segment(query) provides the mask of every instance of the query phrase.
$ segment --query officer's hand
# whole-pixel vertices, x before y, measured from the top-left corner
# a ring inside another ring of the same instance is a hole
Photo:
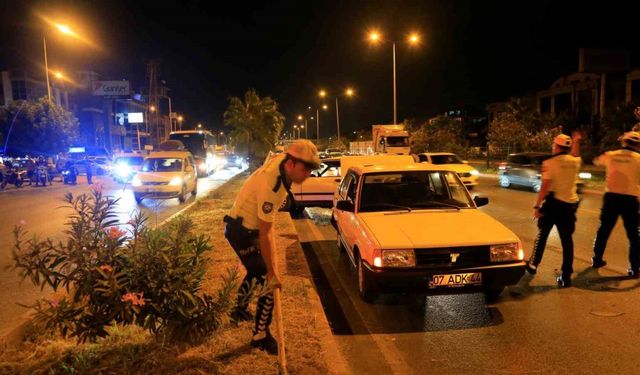
[[[274,288],[274,289],[277,288],[281,289],[282,287],[282,281],[279,274],[272,272],[268,272],[267,274],[267,278],[268,284]]]
[[[535,208],[537,209],[534,209],[534,218],[539,219],[542,215],[539,208]]]

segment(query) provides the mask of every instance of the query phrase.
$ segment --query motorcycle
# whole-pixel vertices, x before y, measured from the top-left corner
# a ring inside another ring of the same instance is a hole
[[[66,167],[62,172],[63,182],[64,184],[68,184],[75,185],[77,182],[77,173],[78,175],[77,168],[74,166],[69,166],[71,167]]]
[[[26,176],[26,171],[22,170],[18,170],[17,168],[8,168],[4,173],[2,180],[0,184],[0,189],[4,189],[7,184],[15,184],[16,188],[20,188],[23,184]]]
[[[35,184],[36,187],[40,185],[42,186],[46,186],[48,181],[49,185],[51,185],[51,181],[49,178],[47,167],[40,165],[42,166],[38,166],[34,172],[33,176]]]

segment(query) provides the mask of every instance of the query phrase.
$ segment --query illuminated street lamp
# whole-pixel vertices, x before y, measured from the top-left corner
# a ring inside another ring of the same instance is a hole
[[[46,38],[43,34],[43,49],[44,53],[45,71],[46,80],[47,88],[47,93],[49,102],[51,102],[51,91],[49,75],[48,60],[46,44]],[[70,29],[69,26],[60,24],[55,24],[56,28],[63,34],[77,37],[77,34]]]
[[[152,104],[149,108],[149,109],[151,112],[155,112],[156,111],[156,107],[153,105]]]
[[[336,116],[337,132],[337,138],[339,142],[340,140],[340,128],[339,111],[339,107],[338,96],[336,96],[335,99]],[[347,88],[344,93],[344,96],[349,97],[349,98],[354,96],[354,90],[351,88]],[[322,98],[325,98],[327,96],[327,92],[325,90],[321,90],[318,95]],[[327,105],[323,105],[323,109],[327,109]]]
[[[308,137],[307,131],[307,127],[304,126],[306,125],[301,125],[301,129],[304,129],[305,133],[305,139],[309,138]],[[306,124],[306,120],[305,118],[305,122]]]
[[[299,137],[299,132],[298,132],[298,136],[296,136],[296,131],[298,131],[298,126],[297,125],[293,125],[294,131],[293,130],[293,135],[294,139],[298,139]]]
[[[397,101],[396,78],[396,42],[394,41],[392,42],[393,64],[393,112],[394,112],[393,116],[394,120],[393,124],[397,124]],[[378,31],[374,30],[369,32],[368,39],[371,44],[377,44],[381,42],[382,38],[381,34]],[[412,46],[417,46],[420,42],[420,35],[415,32],[411,32],[407,37],[407,42]]]
[[[179,126],[179,130],[182,130],[182,123],[184,119],[182,115],[179,115],[177,119],[178,121]]]

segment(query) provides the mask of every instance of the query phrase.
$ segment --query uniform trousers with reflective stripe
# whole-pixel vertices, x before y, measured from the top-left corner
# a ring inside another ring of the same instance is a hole
[[[242,263],[246,269],[247,273],[238,291],[238,308],[246,310],[248,308],[247,304],[250,299],[249,293],[251,284],[254,283],[260,286],[265,286],[267,270],[263,259],[260,253],[258,240],[256,239],[252,245],[244,249],[234,249],[238,255]],[[274,304],[273,292],[270,292],[258,298],[253,335],[266,331],[271,323]]]
[[[605,193],[601,210],[600,223],[594,242],[594,259],[602,260],[608,239],[616,223],[619,216],[622,216],[624,226],[629,243],[629,262],[632,269],[637,270],[640,266],[640,236],[638,230],[640,221],[639,212],[640,205],[636,196],[613,193]]]
[[[538,226],[539,230],[534,243],[533,251],[530,258],[529,263],[537,267],[540,263],[542,259],[548,237],[554,225],[556,226],[560,237],[563,252],[562,275],[569,277],[573,272],[573,267],[574,247],[572,237],[573,232],[575,231],[576,211],[577,205],[561,201],[556,199],[552,196],[548,196],[545,200],[540,210],[541,216],[538,221]]]

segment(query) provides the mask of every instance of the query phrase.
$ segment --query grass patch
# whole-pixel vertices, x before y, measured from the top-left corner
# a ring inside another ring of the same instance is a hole
[[[278,374],[277,357],[250,348],[252,322],[245,322],[238,326],[226,325],[210,338],[197,345],[168,344],[156,339],[145,331],[135,326],[111,326],[109,336],[94,343],[78,344],[73,338],[65,339],[58,335],[43,331],[38,327],[27,333],[27,339],[15,348],[0,348],[0,374],[239,374]],[[317,333],[322,318],[314,315],[309,295],[308,285],[303,278],[286,275],[285,267],[280,267],[283,278],[282,302],[289,374],[323,374],[328,372]],[[209,253],[210,265],[203,284],[203,292],[214,293],[222,284],[221,277],[227,268],[239,266],[243,278],[245,272],[237,257],[223,236],[223,218],[232,206],[236,195],[249,173],[244,173],[233,178],[207,197],[191,207],[187,213],[193,219],[196,231],[209,236],[214,250]],[[296,231],[283,219],[276,223],[276,234],[289,231],[288,235],[277,238],[279,264],[285,264],[285,250],[298,240],[290,234]]]

